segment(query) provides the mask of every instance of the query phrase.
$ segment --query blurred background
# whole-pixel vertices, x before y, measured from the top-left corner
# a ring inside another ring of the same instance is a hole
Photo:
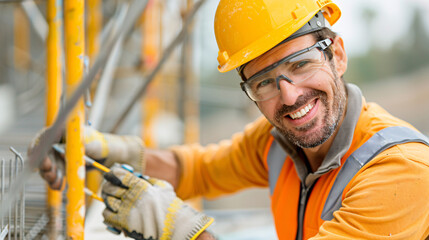
[[[130,31],[123,33],[115,48],[107,54],[108,61],[97,73],[85,100],[92,103],[85,106],[85,121],[101,131],[140,135],[149,147],[165,148],[174,144],[199,142],[204,145],[222,140],[243,129],[246,124],[257,118],[260,114],[255,106],[239,88],[240,79],[235,71],[221,74],[217,70],[217,48],[212,25],[218,0],[205,0],[188,26],[183,22],[197,3],[190,0],[149,0],[143,15],[139,17]],[[393,1],[348,0],[336,2],[342,10],[342,17],[332,28],[343,38],[349,62],[345,80],[358,85],[368,101],[375,101],[393,114],[411,123],[424,133],[429,134],[429,69],[429,2],[425,0],[397,0]],[[48,21],[48,0],[26,1],[0,0],[0,110],[0,158],[11,159],[16,156],[8,149],[12,146],[25,157],[27,147],[33,137],[47,122],[48,100],[47,96],[48,32],[52,21],[62,24],[63,12],[59,12],[53,20]],[[223,198],[206,200],[198,199],[192,204],[216,217],[217,223],[211,228],[218,233],[220,239],[276,239],[270,211],[270,202],[268,189],[249,189]],[[121,26],[121,10],[131,2],[123,0],[85,0],[85,55],[82,59],[86,74],[91,71],[99,55],[109,50],[105,48],[109,34],[115,23]],[[36,173],[27,179],[25,190],[25,230],[27,239],[45,239],[51,228],[57,228],[57,238],[62,238],[65,230],[65,211],[62,207],[56,224],[49,223],[46,211],[49,207],[45,186]],[[89,239],[114,238],[105,231],[101,215],[102,206],[87,199],[87,217],[84,236]],[[58,54],[62,55],[57,62],[60,68],[64,68],[64,53],[63,28],[60,28]],[[65,79],[68,69],[58,79],[65,88]],[[67,102],[60,90],[60,106]],[[148,88],[138,97],[139,89],[146,84]],[[67,200],[63,196],[61,200],[63,207]],[[159,60],[166,59],[158,69]],[[132,106],[130,111],[125,112],[127,106]],[[172,44],[177,37],[177,45]]]

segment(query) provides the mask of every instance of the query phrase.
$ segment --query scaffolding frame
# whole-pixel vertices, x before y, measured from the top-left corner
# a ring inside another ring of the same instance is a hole
[[[66,121],[66,150],[67,165],[66,177],[68,185],[67,226],[67,237],[71,239],[83,239],[84,215],[84,178],[82,174],[85,168],[83,158],[82,127],[85,120],[85,113],[82,96],[96,79],[101,69],[104,68],[104,75],[108,77],[102,77],[100,83],[112,81],[108,79],[115,67],[125,37],[130,31],[136,21],[146,7],[148,0],[132,0],[128,5],[122,19],[118,18],[106,25],[102,35],[106,42],[100,48],[93,63],[86,74],[84,74],[84,47],[85,42],[83,25],[84,11],[84,1],[65,1],[64,22],[64,28],[62,28],[62,20],[60,12],[62,1],[47,0],[47,8],[48,18],[46,22],[47,30],[36,31],[41,39],[45,40],[48,51],[47,58],[47,72],[46,83],[48,90],[46,94],[46,124],[47,128],[40,138],[40,143],[28,157],[28,161],[22,168],[22,173],[16,175],[17,180],[10,187],[17,189],[24,189],[24,185],[31,175],[32,169],[36,168],[62,133]],[[124,111],[120,114],[119,119],[112,130],[113,133],[123,122],[133,107],[145,93],[148,87],[177,46],[186,39],[192,19],[206,0],[200,0],[187,10],[183,23],[182,29],[164,51],[156,65],[148,74],[138,92],[131,100]],[[62,201],[61,192],[48,190],[47,198],[50,210],[53,209],[54,223],[61,219],[59,212]],[[44,22],[32,0],[7,2],[20,2],[25,9],[30,19],[37,18],[39,22]],[[9,206],[17,198],[16,194],[10,193],[4,198],[2,197],[2,205]],[[63,74],[64,74],[67,86],[67,100],[61,105]],[[110,87],[100,89],[101,98],[95,102],[104,102]],[[42,215],[38,222],[42,226],[46,225],[46,219],[52,220],[52,216]],[[65,38],[64,47],[63,51],[60,34],[63,30]],[[7,215],[4,207],[0,211],[0,217]],[[56,239],[58,232],[49,234],[52,239]],[[103,109],[102,105],[91,110]],[[98,5],[95,0],[91,4]],[[76,162],[78,165],[69,165]],[[27,236],[31,237],[32,231]],[[68,72],[67,69],[74,69]]]

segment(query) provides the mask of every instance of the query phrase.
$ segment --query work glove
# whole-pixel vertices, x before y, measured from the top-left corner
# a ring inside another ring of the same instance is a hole
[[[85,154],[89,157],[99,162],[108,167],[110,167],[115,163],[125,163],[131,166],[138,171],[144,173],[146,163],[143,156],[144,152],[144,146],[141,139],[136,136],[122,136],[104,133],[102,133],[88,126],[84,126],[84,136]],[[57,152],[52,149],[48,152],[48,155],[39,166],[39,172],[42,178],[46,180],[46,181],[52,189],[59,190],[64,186],[64,174],[65,170],[64,155]],[[47,130],[44,128],[38,132],[31,142],[28,149],[28,156],[32,152],[39,143],[41,135]]]
[[[144,157],[144,145],[140,137],[134,136],[123,136],[105,133],[102,133],[90,127],[85,126],[84,131],[85,154],[89,157],[100,162],[107,167],[112,167],[114,163],[124,163],[133,167],[137,172],[144,173],[146,164]]]
[[[213,222],[213,218],[207,216],[193,209],[176,196],[172,186],[168,182],[148,177],[142,178],[116,165],[111,168],[111,172],[105,174],[105,179],[109,180],[103,184],[102,191],[102,196],[107,208],[103,211],[104,223],[116,229],[123,231],[129,237],[136,239],[167,239],[176,240],[195,239]],[[112,178],[118,181],[111,181]]]

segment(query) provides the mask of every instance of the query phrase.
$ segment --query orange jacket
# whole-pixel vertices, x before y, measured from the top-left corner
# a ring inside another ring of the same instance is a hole
[[[327,197],[337,174],[347,158],[376,132],[390,126],[404,126],[412,128],[409,124],[394,117],[375,104],[368,104],[363,100],[358,114],[350,143],[343,156],[338,156],[339,165],[319,175],[311,174],[304,177],[297,170],[296,164],[288,157],[283,166],[271,198],[272,202],[271,206],[279,239],[296,239],[297,223],[301,178],[315,180],[306,204],[303,228],[303,239],[425,239],[429,234],[429,147],[420,143],[408,143],[394,146],[380,153],[361,169],[349,183],[343,193],[342,208],[334,213],[334,218],[330,221],[325,221],[320,218]],[[264,118],[260,118],[247,126],[244,132],[236,134],[232,139],[204,147],[197,145],[184,146],[172,148],[182,166],[181,180],[177,190],[179,196],[186,199],[195,196],[217,197],[223,194],[235,192],[244,188],[257,186],[268,187],[268,166],[266,162],[267,154],[274,137],[270,134],[272,127]],[[320,170],[327,166],[323,162]]]

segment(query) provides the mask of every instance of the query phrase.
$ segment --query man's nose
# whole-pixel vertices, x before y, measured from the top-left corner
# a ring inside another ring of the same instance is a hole
[[[295,84],[284,79],[282,79],[278,81],[279,86],[280,94],[283,104],[290,106],[294,105],[297,99],[301,94],[302,96],[301,88],[295,85]]]

